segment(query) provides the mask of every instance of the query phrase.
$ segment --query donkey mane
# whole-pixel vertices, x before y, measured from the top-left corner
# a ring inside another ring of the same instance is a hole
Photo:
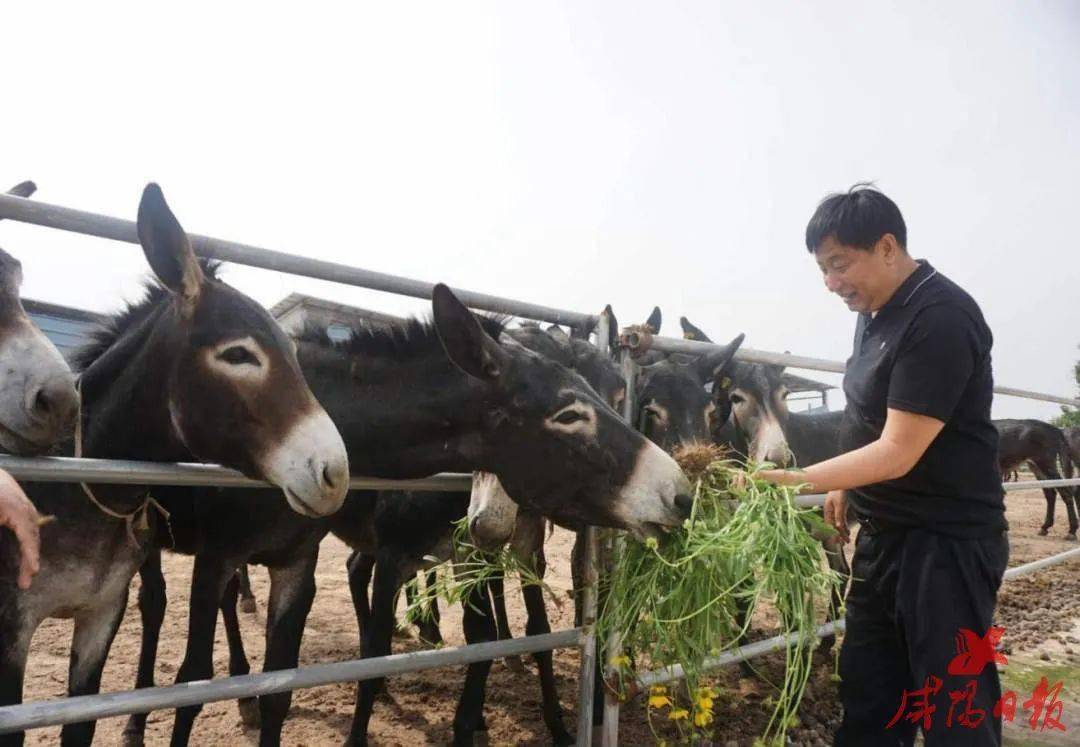
[[[432,320],[412,318],[389,324],[365,321],[358,321],[352,325],[349,336],[341,341],[330,340],[325,327],[309,323],[297,336],[298,341],[312,343],[324,348],[343,352],[349,355],[367,356],[403,360],[427,353],[441,352],[444,348]],[[477,318],[483,330],[497,341],[510,321],[510,317],[498,315],[478,315]]]
[[[126,304],[126,308],[118,312],[91,332],[89,340],[73,354],[71,362],[75,372],[83,372],[108,350],[129,330],[136,327],[154,311],[169,295],[169,291],[155,278],[150,278],[145,282],[143,296],[140,300]],[[199,258],[199,263],[204,274],[208,279],[217,280],[222,263],[215,260]]]

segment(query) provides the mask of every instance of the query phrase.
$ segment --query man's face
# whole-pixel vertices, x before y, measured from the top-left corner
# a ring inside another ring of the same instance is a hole
[[[869,251],[839,244],[834,237],[827,237],[815,252],[817,262],[822,271],[826,288],[841,297],[851,311],[863,313],[875,312],[888,300],[891,289],[891,278],[885,258],[885,236]]]

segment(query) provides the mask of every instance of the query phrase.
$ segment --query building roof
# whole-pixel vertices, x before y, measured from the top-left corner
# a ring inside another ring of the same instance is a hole
[[[97,324],[105,323],[108,319],[107,315],[76,308],[27,298],[23,298],[22,303],[25,310],[28,314],[46,315]]]
[[[782,375],[782,379],[789,392],[794,393],[811,391],[816,392],[823,392],[838,388],[833,385],[831,385],[811,379],[784,372]]]
[[[298,307],[318,310],[333,315],[338,315],[350,319],[361,319],[388,324],[404,321],[401,317],[323,299],[300,293],[291,293],[268,310],[275,319],[279,319]]]

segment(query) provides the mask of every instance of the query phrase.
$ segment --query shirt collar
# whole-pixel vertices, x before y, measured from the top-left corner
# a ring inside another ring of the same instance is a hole
[[[899,306],[906,306],[925,284],[938,273],[925,259],[916,260],[919,265],[912,274],[904,280],[887,302],[883,305],[882,310]]]

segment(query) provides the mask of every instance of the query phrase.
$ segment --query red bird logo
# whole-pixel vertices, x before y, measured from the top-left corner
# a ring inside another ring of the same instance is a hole
[[[956,643],[957,655],[949,662],[947,670],[950,675],[958,675],[979,676],[987,664],[996,663],[1004,665],[1008,663],[1006,656],[998,652],[996,648],[1005,633],[1005,629],[1001,627],[990,627],[985,636],[980,638],[976,633],[968,629],[960,629],[956,636]]]

